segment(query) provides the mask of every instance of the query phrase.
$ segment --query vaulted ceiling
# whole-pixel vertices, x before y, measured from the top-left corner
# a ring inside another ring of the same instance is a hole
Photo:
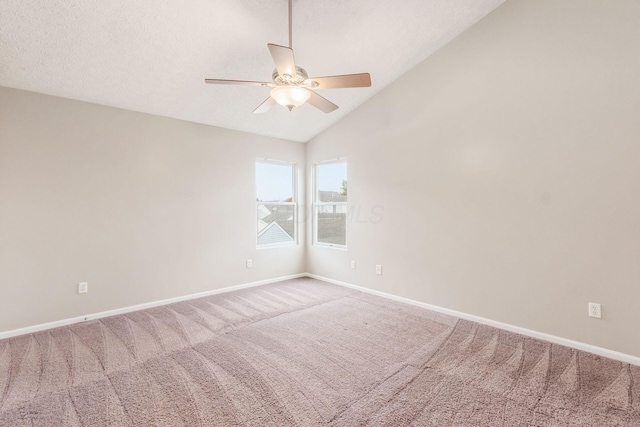
[[[341,107],[327,115],[307,104],[290,111],[278,105],[265,115],[251,113],[269,94],[269,88],[257,87],[204,85],[204,78],[270,81],[274,66],[266,43],[288,45],[287,0],[137,0],[88,1],[84,0],[2,0],[0,7],[0,85],[264,135],[304,142],[321,132],[501,4],[505,0],[293,0],[293,47],[297,64],[307,70],[310,76],[371,72],[372,84],[370,88],[324,90],[319,93]]]

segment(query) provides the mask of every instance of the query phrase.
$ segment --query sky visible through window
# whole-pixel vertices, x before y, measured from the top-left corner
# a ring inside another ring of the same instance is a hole
[[[341,193],[343,180],[347,180],[347,165],[346,161],[341,163],[335,163],[323,165],[319,165],[318,170],[318,191],[331,191]]]
[[[293,166],[288,164],[279,164],[256,162],[256,175],[257,197],[258,201],[270,201],[274,202],[291,201],[293,196]]]

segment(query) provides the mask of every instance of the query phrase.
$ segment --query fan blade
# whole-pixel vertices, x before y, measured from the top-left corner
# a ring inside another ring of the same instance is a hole
[[[261,104],[253,111],[253,114],[260,114],[268,112],[277,102],[274,98],[270,96]]]
[[[280,76],[287,74],[293,77],[296,76],[296,69],[293,50],[290,48],[278,45],[272,44],[267,44],[277,69]]]
[[[326,113],[329,113],[339,108],[339,107],[331,102],[325,98],[319,95],[312,90],[308,91],[312,94],[307,102],[313,106],[317,108]]]
[[[205,83],[210,84],[236,85],[241,85],[264,86],[274,86],[274,84],[269,82],[247,81],[233,80],[211,79],[205,79]]]
[[[316,89],[350,88],[355,87],[371,87],[371,79],[369,73],[362,73],[360,74],[355,74],[310,78],[305,81],[305,83],[315,82],[319,85],[312,88]]]

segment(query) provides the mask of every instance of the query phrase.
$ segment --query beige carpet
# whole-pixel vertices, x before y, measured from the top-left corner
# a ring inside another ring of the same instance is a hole
[[[365,425],[420,426],[640,426],[640,368],[465,321],[311,279],[298,279],[88,322],[0,341],[0,426],[313,426],[318,425],[351,426]]]

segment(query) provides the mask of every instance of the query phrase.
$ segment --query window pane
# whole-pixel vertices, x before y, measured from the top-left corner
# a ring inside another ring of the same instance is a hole
[[[277,243],[293,242],[295,239],[295,205],[284,205],[262,204],[257,204],[258,232],[258,245],[265,245]]]
[[[317,170],[318,178],[317,176],[318,202],[347,202],[347,163],[345,162],[323,165],[318,165]]]
[[[286,164],[274,164],[270,163],[256,162],[256,175],[257,201],[286,202],[293,202],[293,166]]]
[[[317,242],[320,243],[339,245],[346,245],[346,225],[347,205],[322,205],[316,207]]]

